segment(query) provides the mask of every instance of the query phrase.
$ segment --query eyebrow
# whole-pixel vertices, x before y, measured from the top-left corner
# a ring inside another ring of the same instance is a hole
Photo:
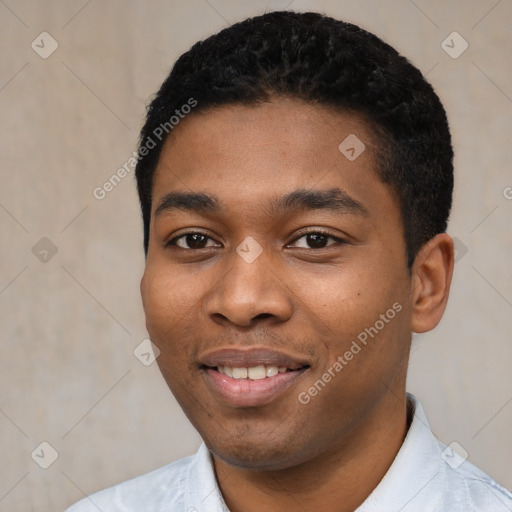
[[[361,215],[365,216],[369,215],[369,211],[358,201],[342,190],[338,188],[332,188],[327,190],[299,189],[276,199],[271,200],[269,207],[269,213],[274,216],[290,211],[301,212],[311,210],[328,210],[336,213]]]
[[[169,192],[162,198],[155,212],[155,216],[167,211],[176,210],[190,211],[204,213],[217,213],[221,210],[220,206],[220,202],[216,197],[202,193]]]
[[[334,188],[326,190],[298,189],[281,197],[271,199],[266,209],[269,215],[274,217],[284,213],[301,212],[312,210],[327,210],[344,214],[369,215],[369,211],[358,201],[339,188]],[[161,199],[155,213],[155,217],[164,212],[175,210],[190,211],[197,213],[213,214],[222,212],[221,201],[215,196],[203,193],[181,192],[170,192]]]

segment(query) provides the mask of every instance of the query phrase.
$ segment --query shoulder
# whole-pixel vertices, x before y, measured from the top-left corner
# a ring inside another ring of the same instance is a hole
[[[88,496],[84,498],[66,510],[66,512],[95,512],[102,510],[113,512],[138,512],[145,510],[159,511],[164,510],[178,510],[170,505],[178,506],[183,501],[187,472],[195,456],[191,456],[179,460],[145,474],[126,481]]]
[[[457,443],[453,443],[447,446],[438,439],[432,432],[420,403],[415,399],[415,413],[417,421],[415,427],[415,442],[422,446],[422,451],[417,458],[418,466],[417,471],[418,475],[428,468],[427,473],[429,480],[425,485],[423,498],[426,510],[440,510],[482,512],[500,512],[512,511],[512,493],[500,485],[491,477],[478,468],[467,459],[468,453]]]
[[[466,508],[463,510],[470,510],[476,512],[506,512],[512,510],[512,493],[500,485],[495,480],[468,461],[464,461],[459,459],[460,465],[447,463],[444,467],[445,471],[443,472],[445,492],[442,505],[452,507],[458,504],[464,503]],[[444,447],[443,454],[449,453],[450,448]],[[455,459],[457,462],[457,455]]]
[[[512,494],[490,477],[467,460],[467,454],[456,442],[447,447],[433,434],[422,407],[415,397],[408,393],[408,402],[410,417],[410,426],[404,441],[390,468],[382,480],[363,504],[358,508],[358,512],[387,512],[399,510],[403,512],[435,512],[439,511],[460,512],[512,512]],[[454,448],[465,455],[458,454]]]

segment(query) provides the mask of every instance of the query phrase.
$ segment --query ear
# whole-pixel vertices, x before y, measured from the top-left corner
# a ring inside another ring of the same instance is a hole
[[[411,306],[412,310],[411,321],[411,328],[413,332],[420,333],[430,331],[438,325],[446,308],[452,277],[454,265],[454,242],[448,234],[442,232],[431,239],[421,248],[416,257],[412,268],[411,291]]]

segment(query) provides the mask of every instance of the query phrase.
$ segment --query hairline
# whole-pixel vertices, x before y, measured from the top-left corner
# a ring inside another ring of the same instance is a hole
[[[254,108],[281,100],[289,100],[333,113],[352,117],[361,123],[369,138],[365,140],[365,146],[370,152],[373,163],[371,169],[379,181],[386,186],[392,195],[392,199],[398,207],[402,228],[402,233],[405,243],[408,270],[411,271],[416,251],[411,262],[410,253],[413,248],[409,247],[405,217],[405,205],[397,184],[385,179],[385,175],[388,171],[393,159],[393,151],[391,151],[392,137],[387,129],[380,123],[372,118],[370,114],[360,108],[347,106],[317,99],[312,100],[301,95],[290,92],[284,93],[266,89],[263,97],[246,100],[229,100],[213,102],[204,106],[199,102],[195,109],[186,116],[185,121],[190,117],[194,118],[203,115],[212,114],[220,110],[239,107],[246,108]],[[150,170],[149,212],[148,225],[153,217],[153,190],[155,176],[161,161],[162,152],[175,130],[180,128],[180,123],[171,130],[162,140],[158,146],[158,157]],[[149,247],[149,233],[148,235],[148,249]]]

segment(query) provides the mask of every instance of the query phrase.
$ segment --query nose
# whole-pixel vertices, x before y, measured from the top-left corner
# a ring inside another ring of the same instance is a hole
[[[250,263],[246,261],[236,253],[233,254],[227,267],[222,270],[222,275],[210,292],[206,301],[206,312],[215,323],[230,323],[242,327],[249,327],[260,321],[273,322],[284,322],[290,318],[293,309],[290,292],[282,276],[278,275],[278,270],[266,255],[265,251],[255,260]]]

